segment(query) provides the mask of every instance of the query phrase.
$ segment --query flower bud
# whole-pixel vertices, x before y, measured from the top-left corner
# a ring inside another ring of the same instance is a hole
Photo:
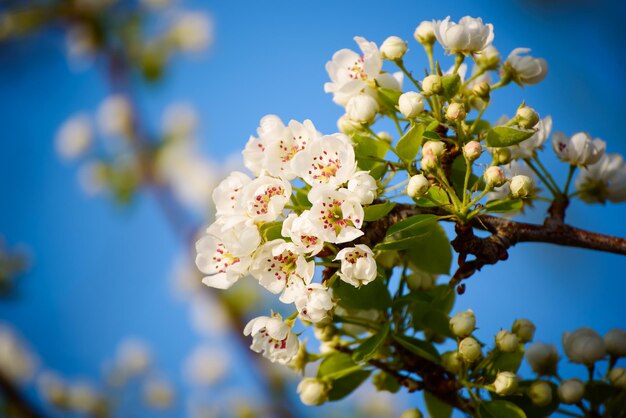
[[[422,81],[422,93],[427,96],[439,94],[443,91],[443,87],[442,80],[441,76],[437,75],[430,75],[425,77]]]
[[[499,395],[504,396],[509,395],[513,393],[517,390],[518,384],[518,378],[516,374],[511,372],[506,371],[504,372],[499,372],[493,385],[495,392]]]
[[[512,328],[512,332],[516,334],[520,342],[523,343],[530,342],[534,338],[535,330],[535,325],[530,321],[526,319],[517,319],[513,324]]]
[[[411,177],[407,186],[406,191],[408,196],[412,198],[418,198],[422,196],[427,193],[430,187],[430,183],[426,177],[422,174],[418,174]]]
[[[479,359],[482,355],[481,347],[479,343],[473,337],[467,337],[460,341],[458,348],[459,353],[461,358],[468,364],[472,363]]]
[[[303,404],[311,406],[316,406],[325,403],[328,399],[328,394],[331,388],[330,384],[322,380],[314,378],[303,378],[297,387],[297,391]]]
[[[607,352],[612,356],[617,357],[626,357],[626,331],[619,329],[614,329],[607,332],[604,337],[604,341],[606,348]]]
[[[347,135],[350,135],[355,133],[362,129],[362,125],[359,123],[350,119],[345,113],[338,119],[337,124],[339,131]]]
[[[375,99],[368,95],[364,94],[360,94],[353,97],[349,100],[346,106],[346,116],[353,121],[363,124],[371,124],[374,120],[376,115],[379,110],[379,106]]]
[[[411,409],[410,409],[403,411],[400,417],[401,418],[423,418],[423,415],[419,409],[415,408]]]
[[[567,356],[572,362],[590,365],[603,358],[606,354],[606,350],[603,339],[593,330],[589,328],[580,328],[572,333],[567,332],[563,334],[562,343],[565,352]]]
[[[430,290],[434,287],[437,277],[436,275],[425,271],[420,270],[416,270],[408,276],[406,280],[408,288],[412,291],[426,291]]]
[[[449,322],[450,328],[453,334],[459,338],[463,338],[469,336],[474,330],[476,321],[475,316],[472,310],[468,309],[467,311],[457,313],[451,318]]]
[[[608,378],[612,385],[623,390],[626,390],[626,369],[622,367],[614,367],[608,374]]]
[[[414,33],[414,37],[416,41],[425,46],[434,44],[436,37],[434,31],[433,23],[430,21],[422,21],[416,28]]]
[[[430,154],[425,154],[422,159],[421,162],[421,166],[422,170],[427,171],[427,172],[435,170],[438,165],[438,161],[436,157]]]
[[[458,351],[451,352],[447,352],[442,355],[442,365],[447,371],[451,373],[456,374],[460,373],[463,365],[463,360],[460,355]]]
[[[437,158],[441,157],[445,152],[446,148],[444,142],[440,141],[428,141],[423,145],[422,152],[423,156],[431,155]]]
[[[491,45],[489,45],[484,49],[474,54],[474,59],[477,65],[482,68],[486,70],[494,70],[498,67],[501,60],[497,49]]]
[[[377,133],[378,138],[384,141],[389,144],[391,144],[393,140],[393,138],[390,133],[383,131],[381,131]]]
[[[414,118],[420,115],[424,109],[424,104],[423,97],[418,93],[412,91],[404,93],[399,97],[398,104],[398,108],[403,115],[407,118]]]
[[[466,112],[464,104],[455,102],[450,104],[446,110],[446,118],[451,121],[460,121],[464,120],[466,116]]]
[[[407,42],[396,36],[390,36],[383,42],[380,48],[380,51],[384,59],[390,60],[392,61],[399,60],[403,57],[407,50]]]
[[[314,334],[317,339],[322,342],[327,341],[331,341],[335,335],[337,330],[332,323],[326,324],[328,325],[323,326],[319,323],[314,325]]]
[[[575,404],[581,401],[583,397],[585,389],[584,384],[578,379],[574,379],[576,378],[562,381],[559,386],[558,390],[558,394],[561,401],[566,404]]]
[[[528,391],[528,395],[534,405],[540,407],[544,407],[548,405],[552,402],[552,387],[547,382],[543,381],[536,381],[530,386]]]
[[[510,184],[510,191],[512,196],[516,198],[525,198],[529,196],[532,191],[533,187],[532,188],[533,183],[531,178],[527,176],[523,175],[517,175],[512,177]]]
[[[522,106],[517,109],[516,115],[517,123],[521,128],[530,129],[534,127],[538,123],[540,119],[538,114],[533,108],[526,106]]]
[[[491,166],[486,169],[484,174],[484,178],[488,187],[498,187],[503,185],[506,181],[506,176],[504,172],[500,167],[496,166]]]
[[[497,165],[503,165],[507,164],[511,161],[512,157],[511,152],[508,148],[498,147],[500,148],[491,148],[490,151],[492,155],[492,164]]]
[[[536,342],[527,348],[525,355],[526,359],[529,363],[533,371],[539,375],[556,375],[557,366],[559,358],[557,349],[554,345],[541,343],[542,342]]]
[[[479,158],[482,152],[482,147],[480,142],[474,140],[467,143],[463,148],[463,152],[466,158],[471,162],[472,162]]]
[[[488,100],[490,96],[490,92],[491,88],[488,82],[484,81],[481,81],[473,86],[473,91],[476,96],[481,99]]]
[[[496,345],[498,349],[503,352],[510,353],[517,351],[519,343],[518,338],[515,334],[512,333],[507,330],[502,330],[497,333],[495,339]]]

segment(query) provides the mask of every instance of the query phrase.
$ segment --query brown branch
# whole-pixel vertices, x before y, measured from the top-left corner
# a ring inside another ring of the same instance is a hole
[[[16,418],[43,418],[46,416],[40,412],[25,399],[18,389],[7,377],[0,373],[0,398],[3,398],[8,404],[10,411],[14,412]]]

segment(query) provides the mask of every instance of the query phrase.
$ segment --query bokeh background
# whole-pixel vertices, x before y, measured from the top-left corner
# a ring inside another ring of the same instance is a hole
[[[191,416],[192,396],[210,405],[218,416],[227,416],[232,401],[254,404],[265,390],[246,361],[247,356],[234,336],[189,320],[194,306],[179,296],[172,278],[187,248],[167,224],[156,200],[148,193],[138,193],[128,206],[115,205],[107,196],[90,196],[79,187],[76,165],[62,161],[55,152],[54,134],[68,116],[80,110],[92,111],[111,91],[98,61],[79,70],[67,60],[62,28],[55,27],[0,45],[0,231],[8,247],[27,246],[31,265],[12,297],[0,303],[0,320],[16,329],[45,366],[69,377],[98,381],[120,342],[132,336],[148,343],[162,376],[172,382],[177,396],[173,407],[163,412],[129,411],[120,416]],[[327,76],[323,66],[338,48],[357,48],[351,38],[357,34],[379,43],[392,34],[411,41],[406,66],[419,74],[427,61],[411,35],[419,21],[446,17],[479,16],[495,25],[495,45],[504,57],[515,47],[526,47],[549,62],[550,73],[543,83],[525,88],[508,88],[495,93],[488,117],[493,120],[503,114],[512,114],[523,99],[542,115],[552,115],[555,129],[570,134],[583,129],[607,141],[608,151],[625,154],[624,125],[626,86],[626,5],[617,1],[374,1],[261,1],[217,2],[180,0],[176,5],[209,14],[213,23],[213,41],[205,53],[175,57],[163,79],[155,84],[131,81],[146,128],[155,131],[161,126],[163,109],[173,101],[187,101],[197,109],[200,125],[196,135],[202,153],[221,167],[240,151],[264,114],[274,113],[286,120],[311,118],[320,132],[333,133],[342,111],[322,89]],[[625,325],[626,257],[539,244],[522,244],[510,250],[510,260],[484,269],[467,283],[467,293],[458,299],[456,311],[472,308],[478,317],[479,337],[486,341],[521,316],[538,323],[536,339],[559,344],[562,332],[589,325],[601,333]],[[232,365],[219,384],[203,389],[192,387],[180,367],[199,343],[223,348]],[[626,237],[624,205],[586,205],[574,200],[566,216],[569,223],[596,231]],[[563,183],[566,171],[549,150],[544,158],[554,175]],[[399,416],[401,405],[421,405],[421,395],[405,396],[392,413]],[[540,205],[527,219],[540,222],[546,208]],[[317,412],[301,407],[294,416],[311,416]],[[29,385],[28,397],[39,405],[37,392]],[[570,373],[584,375],[585,369],[567,366]],[[202,215],[189,213],[190,220],[202,222]],[[356,393],[346,403],[367,397]],[[295,385],[287,390],[295,398]]]

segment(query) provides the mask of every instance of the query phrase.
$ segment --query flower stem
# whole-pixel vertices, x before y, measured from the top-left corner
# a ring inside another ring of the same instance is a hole
[[[567,196],[571,181],[574,173],[577,167],[576,165],[570,165],[570,167],[568,175],[565,186],[563,190],[563,195],[566,196]]]

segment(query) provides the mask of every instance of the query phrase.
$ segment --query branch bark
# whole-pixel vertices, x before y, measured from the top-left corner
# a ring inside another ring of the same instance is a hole
[[[46,416],[41,413],[23,397],[19,390],[7,377],[0,373],[0,397],[4,399],[8,404],[12,411],[16,414],[15,417],[20,418],[43,418]]]

